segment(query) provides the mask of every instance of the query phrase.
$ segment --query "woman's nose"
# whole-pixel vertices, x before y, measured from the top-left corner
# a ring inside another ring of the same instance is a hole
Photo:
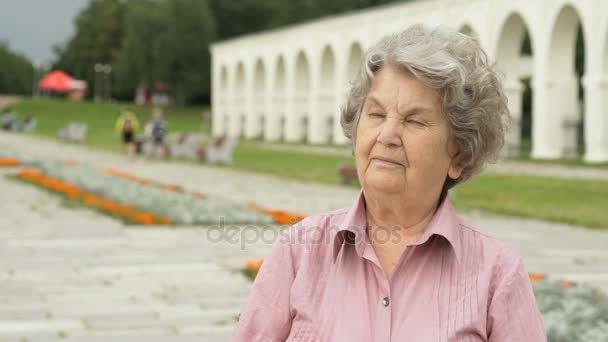
[[[377,141],[386,146],[402,146],[401,133],[401,120],[396,118],[392,118],[387,116],[382,125],[380,125],[379,130]]]

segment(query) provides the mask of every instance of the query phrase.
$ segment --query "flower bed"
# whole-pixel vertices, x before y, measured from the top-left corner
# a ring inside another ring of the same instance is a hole
[[[121,170],[106,168],[97,168],[71,160],[63,162],[53,161],[29,160],[21,164],[28,166],[19,172],[19,178],[63,195],[71,200],[79,201],[85,205],[123,219],[131,223],[148,225],[159,224],[169,225],[174,224],[186,225],[195,224],[257,224],[294,224],[304,217],[283,211],[264,208],[254,203],[237,203],[231,200],[189,191],[179,186],[165,184],[142,178]],[[21,163],[15,158],[4,158],[14,160],[15,167]]]

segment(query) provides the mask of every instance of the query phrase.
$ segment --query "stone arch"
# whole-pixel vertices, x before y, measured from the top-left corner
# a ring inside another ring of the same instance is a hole
[[[547,61],[549,80],[549,92],[548,97],[551,101],[549,113],[554,116],[549,120],[555,123],[550,127],[557,137],[561,146],[561,155],[565,157],[575,157],[579,155],[579,149],[582,145],[584,125],[583,92],[581,84],[581,78],[584,72],[584,35],[582,29],[581,17],[576,9],[569,4],[560,9],[552,27]],[[577,56],[577,45],[583,52],[583,56]]]
[[[251,137],[259,138],[263,138],[266,114],[266,69],[262,59],[258,58],[254,65],[254,72],[252,92],[252,108]]]
[[[234,87],[235,91],[234,98],[234,107],[233,120],[231,125],[232,129],[232,135],[236,137],[241,137],[243,134],[246,121],[246,112],[245,93],[246,89],[245,78],[245,68],[243,62],[238,62],[236,69],[235,78],[235,83]]]
[[[532,115],[531,98],[532,100],[533,55],[530,32],[523,16],[516,11],[507,16],[501,27],[496,54],[498,68],[505,76],[504,84],[512,119],[512,124],[505,147],[508,154],[513,155],[528,151],[531,139]]]
[[[473,37],[477,38],[479,37],[477,32],[473,29],[472,25],[466,23],[461,25],[458,31],[463,34]]]
[[[319,105],[320,123],[321,132],[320,133],[321,138],[320,141],[324,143],[329,143],[333,141],[333,129],[335,113],[337,109],[336,102],[336,63],[335,54],[331,46],[327,45],[322,49],[321,57],[319,97],[318,101]]]
[[[293,133],[292,140],[305,142],[308,138],[309,114],[309,100],[311,79],[310,74],[310,63],[308,57],[303,51],[299,51],[296,56],[295,70],[294,95],[294,99],[293,103],[294,107],[294,113],[289,113],[290,116],[294,115],[291,129]]]
[[[364,56],[362,55],[364,54],[362,46],[359,42],[353,42],[350,46],[348,50],[346,69],[346,78],[350,84],[352,82],[356,75],[359,70],[360,64]]]

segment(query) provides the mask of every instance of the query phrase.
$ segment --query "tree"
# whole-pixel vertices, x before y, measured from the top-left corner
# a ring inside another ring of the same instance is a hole
[[[216,39],[215,22],[207,2],[203,0],[172,0],[159,3],[160,17],[163,21],[163,29],[154,42],[154,59],[157,63],[155,68],[157,79],[168,83],[178,103],[193,102],[209,102],[210,84],[210,60],[209,43]]]
[[[0,41],[0,94],[17,94],[24,95],[31,94],[33,85],[33,67],[31,61],[27,59],[24,55],[11,51],[9,45],[5,42]]]
[[[80,12],[75,21],[75,34],[68,42],[66,46],[54,48],[59,60],[52,67],[70,73],[73,77],[86,80],[90,86],[94,84],[94,67],[95,63],[114,64],[114,58],[121,46],[123,35],[123,23],[124,3],[119,0],[91,0],[88,6]]]
[[[155,59],[154,47],[156,38],[160,35],[166,24],[160,15],[159,5],[158,1],[147,0],[131,1],[126,4],[126,12],[124,18],[124,35],[122,47],[117,53],[115,57],[115,92],[119,99],[132,99],[134,90],[141,81],[151,85],[156,79],[156,67],[162,62]]]

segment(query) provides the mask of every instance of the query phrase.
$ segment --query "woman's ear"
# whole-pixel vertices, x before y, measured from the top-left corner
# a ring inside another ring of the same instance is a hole
[[[461,176],[463,169],[461,165],[461,154],[458,148],[454,145],[452,145],[450,156],[451,159],[450,164],[448,171],[448,176],[452,179],[456,180],[457,179]]]
[[[461,176],[463,169],[460,165],[459,167],[457,163],[456,165],[453,161],[448,170],[448,176],[452,179],[456,180],[457,179]]]

